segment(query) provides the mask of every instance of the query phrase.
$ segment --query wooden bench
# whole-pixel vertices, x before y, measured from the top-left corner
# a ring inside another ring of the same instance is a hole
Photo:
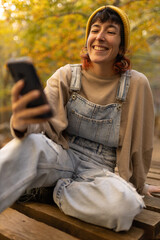
[[[36,202],[20,203],[16,203],[10,208],[4,211],[0,216],[0,240],[72,240],[76,239],[87,240],[145,240],[160,239],[160,194],[157,194],[153,197],[146,196],[144,199],[146,205],[146,209],[143,209],[141,213],[135,217],[132,228],[128,232],[124,232],[116,233],[114,231],[110,230],[90,224],[84,222],[74,218],[65,215],[58,209],[56,205],[52,204],[40,203]],[[155,167],[155,168],[152,167],[148,175],[147,182],[150,184],[160,185],[160,165],[159,168]]]

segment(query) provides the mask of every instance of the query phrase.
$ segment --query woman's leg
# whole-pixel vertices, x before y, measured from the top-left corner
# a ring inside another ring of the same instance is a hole
[[[130,227],[135,216],[140,212],[144,205],[143,201],[141,197],[134,188],[121,178],[110,172],[107,170],[104,169],[100,170],[91,170],[87,171],[82,175],[74,181],[70,179],[60,179],[57,184],[54,190],[54,200],[64,213],[80,219],[84,221],[98,225],[118,231],[129,230]]]
[[[41,134],[32,134],[22,140],[15,139],[8,143],[5,147],[0,150],[0,212],[15,202],[22,194],[27,188],[31,188],[45,186],[50,186],[54,184],[59,178],[72,177],[73,171],[73,166],[71,161],[66,150],[61,147]]]

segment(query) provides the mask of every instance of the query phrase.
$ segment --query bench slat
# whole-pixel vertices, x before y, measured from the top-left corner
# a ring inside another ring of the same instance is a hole
[[[149,170],[149,172],[153,173],[157,173],[160,174],[160,168],[155,168],[151,167]]]
[[[119,233],[115,233],[114,231],[104,228],[90,224],[84,222],[74,218],[67,216],[59,210],[57,206],[51,206],[46,204],[36,203],[24,203],[19,204],[15,203],[13,207],[23,213],[39,221],[41,221],[49,225],[57,228],[72,235],[81,239],[82,240],[112,240],[140,240],[144,239],[144,230],[139,228],[133,227],[127,232]]]
[[[148,184],[158,186],[160,185],[160,180],[148,178],[146,180],[147,185]]]
[[[147,178],[156,179],[160,181],[160,173],[150,172],[149,172],[147,176]]]
[[[74,237],[73,237],[59,230],[49,226],[41,222],[39,222],[26,216],[19,212],[10,208],[9,208],[0,214],[0,239],[3,240],[52,240],[63,240],[61,239],[70,240],[74,240],[79,239]]]
[[[145,196],[144,201],[148,210],[154,211],[160,213],[160,199],[156,197]]]
[[[134,226],[139,227],[144,229],[147,235],[148,238],[149,236],[149,239],[154,239],[156,235],[160,232],[160,214],[156,212],[151,211],[144,209],[143,209],[141,213],[136,216],[134,221],[133,224]]]

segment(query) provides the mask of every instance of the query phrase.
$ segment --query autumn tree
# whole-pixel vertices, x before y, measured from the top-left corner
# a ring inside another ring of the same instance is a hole
[[[80,52],[85,43],[84,42],[85,30],[86,22],[90,14],[97,8],[106,4],[106,0],[50,0],[3,0],[3,8],[5,11],[5,19],[3,22],[0,33],[1,40],[5,38],[5,42],[2,40],[0,47],[4,53],[1,62],[1,66],[3,66],[9,56],[13,55],[17,57],[27,55],[33,58],[41,78],[45,81],[58,67],[68,63],[75,63],[80,62]],[[127,13],[130,19],[131,29],[131,45],[129,53],[128,53],[132,60],[133,66],[147,75],[152,82],[155,78],[155,72],[157,71],[159,59],[159,55],[160,47],[160,29],[159,25],[160,19],[160,5],[159,0],[108,0],[107,4],[112,4],[121,8]],[[10,30],[8,33],[6,29]]]
[[[0,109],[2,109],[2,107],[7,107],[5,106],[10,105],[10,91],[12,84],[11,80],[10,80],[8,72],[7,73],[6,68],[5,64],[7,60],[15,55],[18,54],[18,50],[17,43],[13,40],[14,38],[14,32],[12,28],[7,24],[9,23],[3,20],[0,20],[0,55],[1,53],[0,62]]]

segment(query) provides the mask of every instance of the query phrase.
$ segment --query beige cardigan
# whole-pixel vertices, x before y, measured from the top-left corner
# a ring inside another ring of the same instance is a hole
[[[145,180],[150,167],[153,145],[154,121],[154,111],[153,100],[151,91],[148,80],[142,73],[132,70],[131,73],[131,80],[126,102],[123,103],[122,108],[122,112],[120,130],[119,146],[117,150],[117,166],[121,177],[134,185],[139,193],[144,193],[146,189]],[[43,132],[54,141],[63,146],[66,150],[68,147],[67,137],[63,134],[68,124],[66,110],[65,106],[70,96],[69,88],[71,79],[71,72],[70,65],[66,65],[55,72],[47,82],[45,90],[46,93],[54,112],[54,117],[48,122],[44,124],[38,124],[30,125],[25,136],[33,132],[36,133]],[[80,93],[81,95],[90,101],[102,105],[106,105],[115,102],[119,79],[120,79],[119,75],[116,75],[109,79],[105,79],[94,76],[88,71],[82,70],[82,85]],[[12,134],[16,137],[14,132],[12,128]]]

